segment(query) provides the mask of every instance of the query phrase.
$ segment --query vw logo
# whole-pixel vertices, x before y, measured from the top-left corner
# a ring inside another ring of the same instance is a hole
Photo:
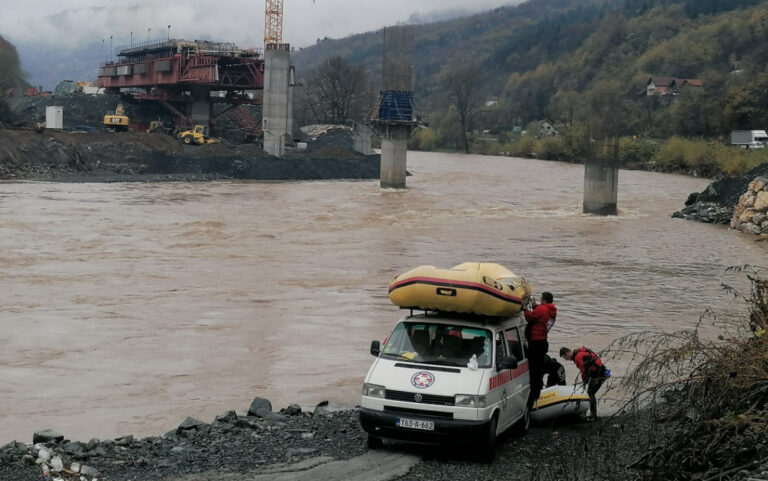
[[[424,389],[429,387],[433,385],[435,381],[435,377],[432,373],[425,371],[420,371],[413,375],[411,379],[411,382],[413,386],[419,389]]]
[[[414,396],[414,400],[416,403],[420,403],[423,399],[423,397],[420,393],[416,393]]]

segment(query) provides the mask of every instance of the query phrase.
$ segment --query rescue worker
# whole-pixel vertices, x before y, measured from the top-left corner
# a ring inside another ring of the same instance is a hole
[[[546,387],[548,388],[557,385],[566,385],[565,367],[555,359],[545,354],[543,362],[543,374],[547,375]]]
[[[531,385],[531,389],[528,401],[528,408],[530,409],[539,396],[542,388],[544,371],[543,372],[544,358],[548,350],[548,333],[556,321],[557,309],[553,301],[553,296],[551,292],[542,292],[541,297],[541,302],[538,306],[533,300],[533,310],[524,310],[524,315],[527,322],[525,333],[528,343],[528,355]]]
[[[587,393],[589,397],[590,411],[587,420],[597,420],[596,406],[597,408],[596,393],[605,381],[610,375],[610,371],[608,371],[599,356],[590,349],[583,347],[573,350],[563,346],[560,350],[560,357],[567,360],[572,360],[579,370],[584,384],[587,388]]]

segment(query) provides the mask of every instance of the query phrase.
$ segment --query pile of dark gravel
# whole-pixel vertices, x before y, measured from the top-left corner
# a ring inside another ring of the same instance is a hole
[[[702,192],[690,194],[683,209],[672,214],[672,217],[709,223],[722,224],[729,224],[740,197],[746,192],[750,182],[759,176],[768,176],[768,163],[756,167],[744,175],[725,178],[712,183]]]
[[[70,441],[49,434],[47,443],[38,444],[62,459],[65,470],[74,463],[88,466],[98,471],[98,479],[107,481],[158,480],[194,473],[217,472],[240,473],[253,472],[270,465],[300,461],[311,457],[328,456],[338,459],[345,459],[365,453],[365,436],[360,427],[357,410],[332,412],[319,405],[312,413],[302,412],[298,406],[293,405],[274,414],[268,401],[256,398],[245,417],[232,411],[221,414],[210,424],[188,418],[174,430],[164,435],[139,439],[129,436],[108,440],[93,439],[87,442]],[[0,481],[25,481],[51,479],[44,477],[41,465],[36,464],[39,450],[34,445],[15,441],[0,448]],[[50,473],[67,481],[81,479],[63,471]]]

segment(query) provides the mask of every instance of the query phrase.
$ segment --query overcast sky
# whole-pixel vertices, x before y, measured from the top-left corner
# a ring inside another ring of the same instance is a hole
[[[236,43],[242,47],[259,47],[263,45],[264,27],[264,0],[154,0],[137,0],[122,2],[111,0],[33,0],[29,1],[4,1],[0,18],[0,34],[17,43],[79,47],[91,43],[99,43],[112,35],[114,47],[130,43],[132,31],[134,42],[167,37],[169,24],[171,38],[202,39]],[[485,10],[499,6],[521,3],[518,0],[284,0],[283,41],[297,47],[309,46],[322,37],[340,38],[355,33],[360,33],[407,21],[412,14],[427,14],[455,9]]]

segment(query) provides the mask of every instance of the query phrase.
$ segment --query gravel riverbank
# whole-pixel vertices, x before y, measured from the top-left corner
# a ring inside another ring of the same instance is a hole
[[[49,479],[44,476],[44,469],[49,469],[53,479],[91,481],[95,478],[107,481],[152,480],[164,481],[177,480],[226,479],[232,481],[244,481],[282,466],[304,463],[308,466],[330,459],[345,460],[366,454],[366,435],[360,427],[357,409],[333,412],[320,405],[310,414],[293,405],[273,413],[269,401],[256,398],[245,415],[230,411],[223,413],[210,423],[187,418],[175,429],[163,435],[139,439],[129,436],[108,440],[72,441],[57,433],[37,432],[34,439],[10,443],[0,449],[0,478],[4,481],[25,481]],[[384,450],[421,457],[422,461],[397,480],[560,479],[627,479],[613,476],[635,459],[642,444],[639,440],[646,432],[626,420],[606,419],[591,424],[578,420],[560,426],[532,427],[526,436],[503,435],[499,442],[495,461],[488,464],[477,462],[465,452],[450,448],[418,447],[386,442]]]

